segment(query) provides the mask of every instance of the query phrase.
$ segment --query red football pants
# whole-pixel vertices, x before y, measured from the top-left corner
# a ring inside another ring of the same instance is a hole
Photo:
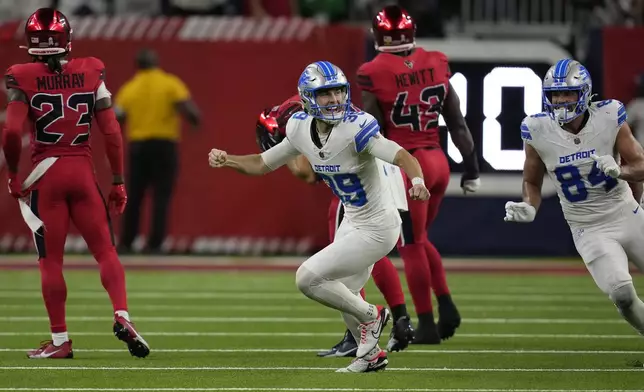
[[[426,186],[430,193],[429,201],[418,201],[410,200],[407,193],[407,198],[409,211],[401,214],[403,221],[403,233],[402,240],[398,245],[398,250],[403,260],[408,285],[417,314],[432,312],[431,291],[432,287],[436,296],[449,294],[445,273],[440,254],[429,240],[427,232],[436,216],[448,185],[450,172],[447,158],[441,149],[417,149],[412,154],[418,161],[422,169]],[[407,188],[412,187],[410,179],[406,178]]]
[[[58,159],[35,185],[30,195],[32,212],[43,221],[44,225],[34,236],[39,258],[42,293],[49,316],[51,331],[55,333],[66,331],[65,316],[65,305],[67,293],[63,272],[63,259],[65,243],[71,219],[80,232],[99,265],[101,281],[109,296],[115,310],[127,310],[124,270],[118,258],[114,245],[108,213],[97,183],[91,158],[82,156],[65,156]]]
[[[389,258],[385,256],[377,262],[375,264],[371,274],[375,284],[381,292],[390,309],[405,303],[403,291],[398,272]],[[339,227],[344,215],[344,208],[337,197],[333,197],[330,204],[328,214],[328,227],[330,240],[332,241],[335,235],[335,231]],[[364,289],[360,292],[365,298]]]

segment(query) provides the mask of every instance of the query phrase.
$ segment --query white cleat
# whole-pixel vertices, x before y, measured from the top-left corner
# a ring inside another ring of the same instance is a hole
[[[360,340],[356,354],[357,359],[364,357],[377,347],[379,339],[390,317],[390,314],[388,309],[382,306],[377,306],[378,315],[377,319],[371,322],[360,324],[359,328],[360,330]]]
[[[372,355],[368,355],[363,358],[357,358],[352,361],[350,365],[345,368],[341,368],[335,371],[341,373],[364,373],[381,371],[385,369],[388,364],[387,353],[378,347],[372,350]],[[370,358],[372,359],[365,359]]]

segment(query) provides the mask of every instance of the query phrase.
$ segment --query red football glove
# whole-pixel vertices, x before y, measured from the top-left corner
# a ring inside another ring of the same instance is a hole
[[[10,171],[8,178],[8,186],[10,194],[17,199],[24,198],[26,193],[22,190],[22,183],[19,179],[17,173],[11,173]]]
[[[123,214],[127,201],[127,196],[124,184],[113,184],[109,196],[108,201],[108,205],[111,212],[115,214]]]

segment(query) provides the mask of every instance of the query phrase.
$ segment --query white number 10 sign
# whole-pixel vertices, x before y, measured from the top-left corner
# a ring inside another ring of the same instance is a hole
[[[486,75],[483,81],[483,113],[485,118],[482,125],[482,147],[483,157],[495,170],[523,170],[524,152],[520,150],[505,150],[501,148],[502,133],[501,124],[497,121],[502,109],[502,87],[524,87],[524,107],[525,115],[532,115],[542,111],[542,99],[541,80],[532,69],[525,67],[496,67]],[[467,78],[461,73],[456,73],[449,79],[453,88],[459,96],[461,109],[464,117],[467,113]],[[449,156],[457,163],[462,162],[462,157],[448,133],[448,144],[447,151]],[[446,125],[441,115],[439,122],[441,126]],[[518,127],[515,131],[519,132]]]

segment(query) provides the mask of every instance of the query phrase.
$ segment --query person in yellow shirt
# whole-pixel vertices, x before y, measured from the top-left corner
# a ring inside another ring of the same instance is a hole
[[[176,76],[166,72],[159,67],[156,53],[148,49],[143,49],[136,56],[137,73],[117,92],[115,109],[129,145],[129,166],[128,187],[129,199],[125,212],[119,247],[120,252],[128,253],[132,251],[132,244],[139,231],[140,209],[146,191],[153,190],[153,204],[150,231],[144,253],[159,253],[166,233],[168,210],[178,169],[178,146],[181,130],[181,117],[188,121],[195,130],[200,125],[200,113],[195,103],[191,100],[189,91],[185,84]]]

